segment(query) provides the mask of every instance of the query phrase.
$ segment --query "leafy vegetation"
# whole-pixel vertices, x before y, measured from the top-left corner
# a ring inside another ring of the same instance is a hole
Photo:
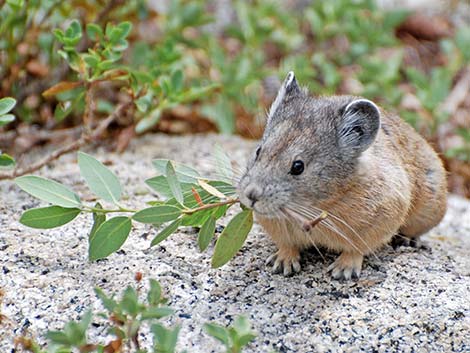
[[[0,127],[9,124],[15,120],[15,116],[12,114],[10,112],[16,104],[16,100],[7,96],[6,98],[0,99]],[[0,149],[0,168],[12,168],[15,164],[15,160],[8,154],[4,153]]]
[[[445,34],[436,47],[439,63],[424,64],[422,59],[411,58],[407,53],[418,50],[396,36],[396,29],[412,14],[403,10],[386,11],[379,9],[374,0],[335,0],[326,2],[314,1],[301,8],[289,7],[275,0],[233,1],[226,11],[233,11],[232,20],[225,21],[202,0],[190,1],[184,0],[172,1],[166,10],[158,11],[143,0],[101,2],[76,0],[65,3],[53,0],[29,2],[5,1],[0,9],[0,47],[5,53],[0,59],[1,95],[15,97],[18,102],[15,112],[19,119],[7,128],[13,129],[25,122],[56,126],[85,125],[85,131],[91,132],[102,118],[118,112],[112,121],[123,127],[129,126],[138,133],[153,129],[165,117],[187,119],[186,129],[197,129],[203,119],[209,119],[222,133],[260,134],[259,119],[272,98],[277,78],[283,77],[286,71],[294,69],[300,81],[307,82],[314,94],[358,94],[377,101],[386,108],[399,114],[410,122],[448,158],[467,160],[468,140],[468,127],[454,120],[455,110],[444,109],[456,79],[465,74],[470,61],[469,55],[470,27],[456,28],[454,37]],[[449,124],[453,127],[445,137],[438,133],[438,126]],[[405,104],[410,95],[415,100],[414,105]],[[201,123],[203,130],[212,128]]]
[[[90,205],[84,203],[76,193],[58,182],[37,176],[27,175],[16,178],[16,185],[33,196],[52,205],[45,207],[30,209],[24,212],[20,219],[21,223],[32,228],[47,229],[58,227],[71,222],[81,213],[90,213],[93,218],[93,225],[89,233],[88,259],[92,261],[104,258],[120,249],[130,234],[133,222],[148,224],[164,228],[152,239],[150,246],[155,246],[167,238],[182,226],[199,227],[198,243],[201,251],[205,251],[215,235],[216,221],[225,216],[228,209],[239,202],[235,195],[235,188],[229,182],[206,178],[190,167],[168,160],[159,159],[154,161],[154,165],[160,175],[147,180],[146,184],[165,200],[150,201],[148,207],[140,210],[129,209],[121,205],[122,189],[120,182],[114,173],[93,157],[83,152],[78,152],[78,163],[81,175],[92,192],[103,201]],[[222,266],[234,257],[243,244],[253,224],[252,210],[243,210],[231,219],[217,240],[212,260],[212,266],[216,268]],[[228,158],[221,150],[217,148],[218,165],[221,175],[231,176],[231,166]],[[102,203],[113,204],[112,208],[103,208]],[[108,216],[115,213],[121,214],[110,218]]]
[[[93,315],[91,311],[87,311],[79,322],[71,321],[65,324],[63,330],[53,331],[48,331],[46,337],[49,343],[45,349],[41,348],[35,340],[27,337],[16,338],[17,347],[33,353],[91,352],[103,352],[168,353],[175,353],[180,329],[180,324],[169,327],[162,322],[173,315],[175,310],[167,305],[168,300],[163,296],[161,285],[158,281],[150,279],[147,293],[141,293],[141,284],[136,288],[128,286],[117,299],[114,295],[108,296],[101,288],[95,288],[95,292],[106,312]],[[246,346],[255,339],[256,335],[245,316],[239,316],[234,319],[233,325],[228,328],[215,323],[206,323],[203,328],[207,334],[221,342],[226,349],[226,353],[239,353]],[[113,337],[102,343],[94,342],[88,338],[93,329],[92,322],[105,319],[106,331]],[[141,332],[150,332],[147,344],[141,344]],[[138,273],[135,278],[140,282],[142,274]],[[151,347],[150,349],[144,348],[146,346]]]
[[[402,24],[414,14],[403,10],[386,11],[379,9],[374,0],[350,0],[313,1],[298,8],[273,0],[233,1],[226,10],[232,20],[227,20],[204,1],[173,0],[165,10],[152,8],[146,1],[82,1],[62,2],[53,0],[28,2],[11,0],[2,3],[0,10],[0,47],[4,54],[0,58],[0,96],[13,96],[18,103],[14,110],[18,120],[12,123],[10,114],[0,122],[10,122],[4,129],[13,131],[28,123],[57,128],[84,125],[82,141],[73,148],[65,148],[58,155],[75,150],[85,141],[96,141],[112,127],[122,131],[123,140],[132,138],[131,130],[139,134],[157,127],[166,131],[205,131],[217,128],[220,132],[259,136],[265,109],[272,99],[278,81],[288,70],[295,70],[300,82],[306,82],[314,94],[356,94],[375,100],[388,110],[398,113],[422,133],[448,160],[447,166],[457,173],[464,169],[452,161],[469,162],[469,129],[465,119],[459,118],[470,111],[466,104],[450,106],[448,101],[459,79],[468,74],[470,27],[461,27],[433,39],[432,43],[406,39],[415,34],[411,31],[404,37],[396,34]],[[0,174],[2,180],[29,173],[49,162],[45,161],[30,168],[18,166],[14,173]],[[15,156],[15,133],[0,141],[0,147]],[[3,154],[0,160],[3,167],[14,165],[13,158]],[[433,58],[423,58],[419,51],[433,47]]]

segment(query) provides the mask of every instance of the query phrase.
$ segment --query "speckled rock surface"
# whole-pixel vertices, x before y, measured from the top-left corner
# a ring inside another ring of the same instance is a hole
[[[249,346],[248,352],[355,352],[470,352],[470,202],[454,196],[450,197],[448,212],[442,224],[423,238],[429,250],[404,247],[393,250],[390,246],[366,260],[361,279],[355,282],[338,282],[330,279],[325,269],[335,256],[326,254],[324,259],[313,252],[304,254],[302,274],[287,278],[269,273],[264,266],[264,259],[274,250],[274,246],[259,226],[255,226],[240,254],[226,266],[217,270],[210,269],[210,251],[202,254],[197,250],[196,235],[191,229],[177,233],[159,246],[148,249],[150,241],[158,230],[148,226],[136,224],[122,251],[98,262],[87,263],[87,234],[92,220],[82,216],[66,226],[52,230],[33,230],[22,226],[18,221],[22,210],[41,204],[9,182],[0,182],[0,286],[6,294],[0,312],[8,317],[0,324],[0,352],[12,352],[12,339],[26,328],[33,335],[40,337],[49,329],[61,328],[66,320],[79,318],[87,308],[101,309],[92,289],[98,285],[108,292],[116,292],[133,282],[134,272],[141,271],[145,277],[160,280],[172,305],[177,311],[170,323],[180,323],[182,327],[179,344],[191,352],[223,352],[222,346],[201,332],[202,324],[210,319],[228,325],[236,315],[243,313],[249,317],[258,333],[258,339]],[[217,141],[242,165],[253,143],[236,137],[206,136],[170,137],[162,135],[150,135],[135,141],[124,155],[108,153],[102,148],[88,151],[103,161],[107,161],[120,178],[129,197],[124,203],[130,207],[144,207],[144,202],[153,198],[142,182],[155,174],[151,164],[152,158],[170,158],[190,164],[202,171],[213,171],[211,151]],[[80,177],[74,154],[64,157],[51,168],[43,170],[40,174],[64,182],[86,198],[92,197]],[[102,326],[93,331],[99,335]]]

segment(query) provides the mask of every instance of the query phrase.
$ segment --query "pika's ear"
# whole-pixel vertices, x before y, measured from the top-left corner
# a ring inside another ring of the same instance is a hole
[[[348,104],[344,110],[338,132],[338,141],[339,145],[342,150],[350,152],[353,156],[357,156],[368,148],[373,142],[377,134],[380,127],[380,112],[377,106],[372,102],[366,99],[357,99]]]
[[[268,122],[272,118],[278,108],[286,97],[301,92],[301,90],[298,84],[293,71],[290,71],[287,75],[278,92],[277,96],[272,104],[268,114]]]

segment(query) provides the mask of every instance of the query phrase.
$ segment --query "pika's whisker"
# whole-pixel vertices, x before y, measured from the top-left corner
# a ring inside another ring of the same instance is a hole
[[[347,229],[351,231],[355,237],[359,239],[359,240],[366,248],[370,254],[372,254],[378,261],[378,257],[375,253],[360,235],[345,221],[336,215],[328,211],[328,215],[330,216],[330,219],[326,219],[324,223],[326,223],[333,227],[337,228],[333,220],[335,220],[339,222],[344,225]],[[304,211],[308,212],[309,211],[307,207],[302,205],[298,205],[298,207],[304,209]],[[317,208],[315,207],[315,209],[319,209]]]
[[[363,254],[363,252],[353,243],[351,239],[342,232],[335,226],[328,222],[319,222],[318,224],[319,226],[323,226],[328,229],[329,229],[338,235],[343,239],[348,242],[351,246],[361,254]],[[298,212],[308,219],[311,217],[314,218],[318,218],[318,215],[314,215],[310,213],[308,209]]]

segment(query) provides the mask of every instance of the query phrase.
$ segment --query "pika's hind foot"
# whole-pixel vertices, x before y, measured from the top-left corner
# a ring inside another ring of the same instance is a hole
[[[268,257],[266,261],[266,266],[272,266],[271,270],[273,274],[274,273],[281,273],[285,276],[289,276],[294,273],[298,273],[301,269],[300,262],[300,253],[298,249],[292,248],[282,248],[275,253]]]
[[[352,278],[359,278],[361,272],[363,259],[363,255],[357,253],[347,252],[342,252],[340,256],[328,267],[328,272],[332,272],[332,277],[339,280],[343,279],[345,280],[349,280]]]
[[[406,247],[411,247],[419,249],[423,249],[427,250],[430,248],[423,244],[423,243],[419,237],[409,237],[400,233],[397,233],[392,239],[391,244],[394,249],[396,249],[403,246]]]

